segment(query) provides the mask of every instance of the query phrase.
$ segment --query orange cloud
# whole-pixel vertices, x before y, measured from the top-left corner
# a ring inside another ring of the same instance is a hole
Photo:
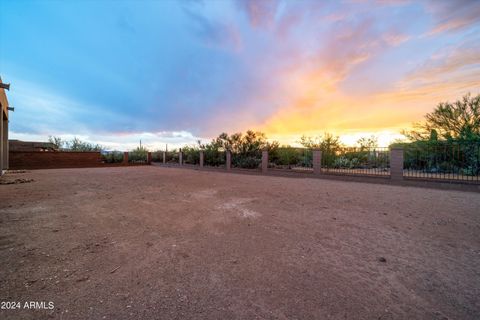
[[[410,128],[413,122],[419,121],[441,101],[453,101],[471,90],[474,94],[480,90],[480,56],[474,41],[472,45],[465,45],[443,51],[435,56],[402,79],[390,90],[360,97],[352,97],[338,87],[344,76],[336,75],[328,68],[312,71],[306,66],[300,67],[283,76],[286,80],[284,88],[288,94],[288,100],[281,109],[261,124],[258,128],[266,132],[269,136],[276,137],[287,143],[295,142],[301,134],[317,135],[328,131],[342,136],[351,142],[357,137],[378,134],[384,143],[397,139],[401,130]],[[343,71],[351,67],[344,66]],[[340,59],[333,63],[341,63]],[[349,64],[356,64],[355,60]]]

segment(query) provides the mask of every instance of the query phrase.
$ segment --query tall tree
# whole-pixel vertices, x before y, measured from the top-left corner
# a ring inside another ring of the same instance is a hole
[[[378,140],[376,136],[372,135],[369,137],[363,137],[358,140],[357,141],[357,145],[359,145],[361,149],[369,149],[378,147]]]
[[[463,141],[480,140],[480,94],[472,97],[470,94],[466,94],[462,99],[453,103],[447,102],[443,102],[438,104],[434,111],[425,115],[425,122],[414,124],[414,129],[410,131],[404,131],[403,134],[413,141],[459,140]]]
[[[302,146],[306,148],[313,149],[318,148],[325,152],[326,151],[333,150],[342,146],[342,144],[340,141],[340,137],[326,132],[323,136],[313,137],[305,136],[305,135],[301,137],[299,142]]]
[[[48,141],[53,144],[56,148],[57,149],[61,149],[65,143],[65,141],[63,141],[61,137],[53,136],[49,136]]]

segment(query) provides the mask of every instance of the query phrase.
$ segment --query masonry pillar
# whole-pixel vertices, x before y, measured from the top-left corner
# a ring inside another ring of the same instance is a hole
[[[179,164],[182,165],[183,165],[183,153],[180,148],[179,155]]]
[[[392,180],[400,181],[403,180],[403,175],[404,155],[404,151],[402,147],[394,147],[390,149],[390,175]]]
[[[231,151],[227,150],[226,153],[226,170],[231,170]]]
[[[9,121],[7,118],[4,123],[3,130],[3,134],[4,144],[3,148],[4,152],[4,157],[3,161],[4,163],[3,165],[5,170],[8,170],[9,168],[9,146],[8,135]]]
[[[124,165],[128,165],[128,159],[129,161],[128,157],[129,159],[129,154],[128,152],[124,152],[123,163]]]
[[[322,151],[319,149],[314,149],[313,152],[313,170],[314,174],[321,174],[321,167],[322,155]]]
[[[163,164],[167,163],[166,162],[166,152],[163,152]]]
[[[148,164],[150,165],[152,161],[152,154],[153,153],[149,152],[147,154],[147,164]]]
[[[204,166],[204,151],[202,150],[198,151],[200,152],[200,168],[203,168]]]
[[[3,148],[5,138],[4,134],[3,125],[4,124],[3,117],[3,108],[0,104],[0,175],[2,175],[4,166],[3,163],[4,159],[3,154],[4,146]],[[8,144],[8,139],[7,142]]]
[[[262,173],[267,173],[268,169],[268,160],[269,162],[268,150],[263,150],[262,153],[262,163],[261,167],[262,169]]]

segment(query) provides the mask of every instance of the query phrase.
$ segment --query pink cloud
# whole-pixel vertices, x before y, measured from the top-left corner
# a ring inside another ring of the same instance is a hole
[[[435,24],[434,28],[428,34],[432,35],[444,32],[449,32],[458,31],[479,23],[480,23],[480,1],[472,0],[431,0],[426,4],[428,9],[432,14],[434,18]]]
[[[275,20],[275,16],[280,3],[280,1],[276,0],[263,0],[259,1],[255,0],[238,0],[237,3],[238,7],[242,9],[247,15],[252,26],[256,27],[272,25]]]

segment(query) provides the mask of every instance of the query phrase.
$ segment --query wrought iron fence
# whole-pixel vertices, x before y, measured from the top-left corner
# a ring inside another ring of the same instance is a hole
[[[122,163],[124,159],[124,153],[119,151],[112,151],[108,152],[102,153],[102,161],[105,163]]]
[[[253,150],[246,152],[239,153],[241,152],[232,152],[231,164],[233,168],[254,169],[258,169],[261,167],[262,157],[262,150]]]
[[[194,165],[199,165],[200,163],[200,150],[192,148],[186,148],[186,149],[181,152],[183,152],[182,157],[183,164]]]
[[[206,149],[208,150],[204,150],[204,166],[221,167],[225,167],[226,165],[226,152],[224,151],[212,150]]]
[[[161,151],[155,151],[151,153],[152,155],[152,162],[163,162],[163,152]]]
[[[128,162],[131,163],[147,163],[147,151],[130,151],[128,154]]]
[[[404,177],[409,178],[433,179],[438,180],[451,180],[455,181],[480,183],[480,143],[460,143],[437,142],[433,143],[414,143],[404,146]]]
[[[165,162],[169,164],[179,164],[179,153],[176,151],[169,151],[165,153]],[[162,156],[162,162],[163,160],[163,154]]]
[[[285,147],[281,147],[269,151],[269,168],[278,169],[297,171],[306,172],[313,172],[313,150],[305,148]]]
[[[363,175],[386,176],[390,176],[390,161],[389,148],[375,147],[377,148],[353,147],[341,147],[322,150],[322,159],[321,161],[322,173],[329,174]]]

